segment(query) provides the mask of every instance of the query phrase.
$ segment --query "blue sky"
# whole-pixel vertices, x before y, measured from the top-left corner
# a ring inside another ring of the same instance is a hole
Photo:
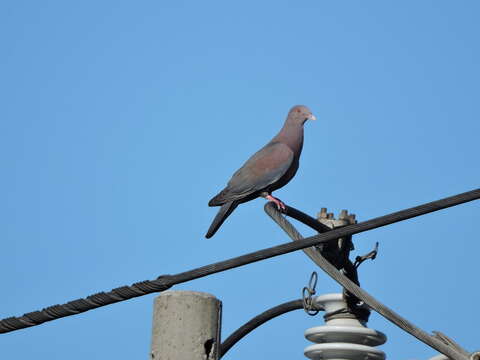
[[[207,208],[207,201],[224,186],[233,172],[280,129],[289,107],[299,103],[308,105],[320,121],[307,124],[300,170],[293,181],[275,194],[285,202],[313,215],[323,206],[337,212],[345,207],[363,220],[478,187],[479,91],[480,84],[479,3],[475,1],[265,1],[85,2],[8,0],[0,3],[0,37],[2,46],[0,128],[0,237],[2,241],[2,283],[4,290],[0,318],[16,315],[167,273],[174,273],[289,241],[263,213],[263,198],[240,206],[210,241],[203,237],[217,209]],[[469,350],[480,349],[476,328],[479,321],[477,276],[479,246],[476,223],[480,214],[478,201],[355,236],[356,253],[365,253],[380,241],[379,258],[360,267],[360,280],[366,290],[423,329],[443,331]],[[24,359],[147,358],[149,349],[153,297],[148,296],[0,336],[0,358]],[[173,288],[211,292],[223,301],[223,338],[260,311],[298,297],[315,266],[300,252],[214,275]],[[224,359],[301,359],[307,343],[302,331],[323,322],[321,316],[311,318],[298,311],[268,323],[233,348]],[[390,340],[381,348],[393,359],[426,359],[435,352],[373,313],[369,326],[385,332]],[[318,293],[338,292],[339,288],[333,281],[320,273]]]

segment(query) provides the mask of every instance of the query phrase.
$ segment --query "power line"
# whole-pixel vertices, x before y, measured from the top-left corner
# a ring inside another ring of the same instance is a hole
[[[20,317],[11,317],[0,320],[0,333],[5,333],[36,325],[68,316],[74,315],[107,305],[156,292],[164,291],[174,285],[237,267],[310,247],[342,237],[348,236],[412,218],[467,202],[475,200],[480,198],[480,188],[470,191],[396,212],[359,223],[332,230],[325,233],[309,237],[297,242],[290,242],[198,268],[174,275],[164,275],[154,280],[150,280],[134,283],[133,285],[116,288],[108,292],[102,292],[80,299],[75,300],[61,305],[54,305],[38,311],[27,313]]]
[[[235,344],[252,331],[263,324],[272,319],[279,316],[289,312],[303,308],[303,302],[302,298],[297,300],[289,301],[271,308],[256,316],[243,325],[231,334],[221,345],[220,350],[220,354],[219,358],[222,358]],[[317,310],[323,310],[322,308]]]

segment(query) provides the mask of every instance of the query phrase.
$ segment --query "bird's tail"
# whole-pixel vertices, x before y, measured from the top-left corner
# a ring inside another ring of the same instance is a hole
[[[205,236],[207,239],[212,237],[223,223],[226,219],[235,209],[238,205],[238,203],[233,201],[232,202],[228,202],[222,205],[209,228],[206,235]]]

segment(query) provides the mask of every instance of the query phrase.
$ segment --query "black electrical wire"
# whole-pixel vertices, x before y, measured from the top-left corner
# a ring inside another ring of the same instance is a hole
[[[323,233],[331,230],[331,228],[324,224],[320,222],[316,219],[305,213],[297,209],[293,208],[289,206],[286,206],[286,209],[282,212],[291,217],[299,221],[315,230],[320,233]]]
[[[332,230],[325,233],[309,237],[297,242],[290,242],[201,267],[174,275],[164,275],[154,280],[148,280],[113,289],[109,292],[102,292],[80,299],[75,300],[61,305],[54,305],[38,311],[27,313],[19,317],[11,317],[0,320],[0,333],[6,333],[24,328],[38,325],[42,323],[77,314],[103,306],[152,293],[163,291],[174,285],[251,263],[310,247],[339,238],[370,230],[387,225],[474,200],[480,199],[480,188],[470,191],[379,217],[363,222]]]
[[[220,350],[220,354],[219,358],[222,358],[229,350],[232,347],[240,340],[252,331],[266,322],[274,318],[289,312],[303,308],[303,299],[298,299],[281,304],[270,309],[258,315],[243,325],[231,334],[221,345]],[[317,310],[323,310],[322,308]]]

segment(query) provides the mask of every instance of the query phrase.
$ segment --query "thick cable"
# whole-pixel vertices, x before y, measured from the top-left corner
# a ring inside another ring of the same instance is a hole
[[[155,280],[135,283],[130,286],[124,286],[113,289],[109,292],[102,292],[98,293],[60,305],[54,305],[38,311],[27,313],[20,317],[11,317],[0,320],[0,333],[5,333],[37,325],[64,317],[78,314],[100,307],[123,301],[155,292],[159,292],[169,289],[174,282],[169,275],[164,275]]]
[[[130,286],[125,286],[114,289],[109,292],[101,292],[82,299],[78,299],[61,305],[54,305],[39,311],[30,312],[20,317],[10,317],[0,321],[0,333],[5,333],[28,327],[34,326],[63,317],[74,315],[103,306],[167,289],[174,285],[244,265],[281,255],[313,246],[339,238],[366,231],[457,205],[480,198],[480,188],[450,197],[372,219],[364,222],[346,226],[313,236],[297,242],[290,242],[201,267],[174,275],[164,275],[155,280],[138,282]]]
[[[299,221],[315,230],[320,233],[329,232],[331,228],[324,224],[320,222],[316,219],[305,213],[299,210],[286,205],[286,209],[282,212],[291,217]]]
[[[480,189],[476,189],[471,191],[463,193],[403,210],[379,217],[363,222],[331,230],[326,233],[320,234],[305,238],[300,242],[290,242],[237,257],[205,266],[175,275],[176,283],[181,283],[240,266],[274,257],[313,246],[339,238],[370,230],[419,216],[478,199],[480,198]]]
[[[452,341],[448,343],[445,339],[438,336],[432,336],[416,326],[380,302],[345,276],[343,273],[338,270],[314,248],[302,249],[321,269],[347,290],[385,318],[424,343],[447,356],[453,360],[468,360],[469,356],[467,352],[457,344]],[[303,237],[296,229],[276,208],[273,204],[266,204],[265,209],[267,213],[289,236],[295,242],[303,242]]]
[[[232,347],[239,341],[255,329],[270,320],[274,318],[289,312],[303,308],[303,303],[302,299],[298,299],[281,304],[270,309],[256,316],[235,331],[221,344],[220,351],[220,358],[222,358],[229,350]],[[323,310],[322,308],[317,310]]]

